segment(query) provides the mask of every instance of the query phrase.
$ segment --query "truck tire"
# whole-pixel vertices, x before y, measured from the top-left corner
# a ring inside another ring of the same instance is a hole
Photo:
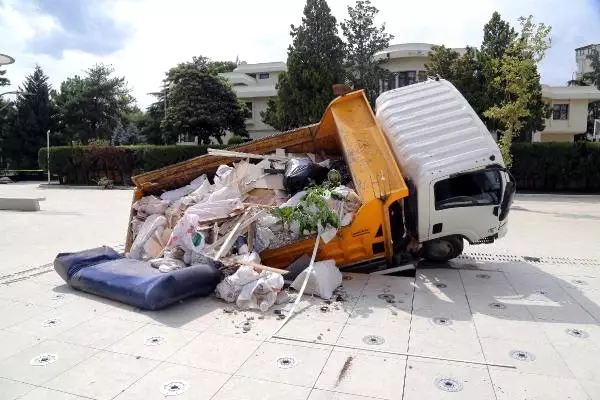
[[[444,262],[457,257],[462,253],[464,247],[464,243],[462,238],[458,236],[450,236],[436,239],[424,243],[422,249],[422,257],[429,261]]]

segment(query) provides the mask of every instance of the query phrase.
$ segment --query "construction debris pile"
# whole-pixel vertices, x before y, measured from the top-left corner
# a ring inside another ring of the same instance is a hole
[[[131,225],[133,240],[128,257],[145,261],[162,272],[168,272],[207,262],[217,262],[224,276],[216,291],[216,295],[228,302],[235,302],[239,309],[257,309],[265,311],[274,304],[288,301],[281,291],[284,285],[283,275],[288,271],[277,270],[261,264],[260,253],[265,250],[279,248],[317,234],[327,243],[334,238],[339,228],[350,224],[362,201],[353,189],[347,167],[341,159],[310,154],[287,154],[279,148],[274,155],[258,155],[211,149],[208,154],[244,159],[231,165],[220,165],[212,178],[205,174],[198,177],[185,186],[165,192],[158,197],[152,195],[144,197],[134,203]],[[335,287],[326,290],[316,287],[315,292],[330,296]],[[319,267],[312,271],[327,277],[328,272]],[[332,261],[328,266],[338,272]]]

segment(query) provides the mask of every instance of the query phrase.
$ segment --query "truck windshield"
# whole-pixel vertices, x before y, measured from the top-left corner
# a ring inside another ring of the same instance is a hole
[[[455,207],[490,205],[499,205],[501,197],[501,189],[502,185],[499,170],[488,170],[464,174],[449,178],[438,182],[434,184],[435,204],[436,210]]]

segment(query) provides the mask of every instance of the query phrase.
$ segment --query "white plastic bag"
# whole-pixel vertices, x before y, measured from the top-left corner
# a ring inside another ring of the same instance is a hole
[[[154,214],[149,216],[141,227],[131,247],[129,255],[130,258],[140,259],[140,260],[145,258],[145,254],[144,247],[147,241],[159,230],[159,235],[162,235],[162,231],[167,223],[165,216]]]
[[[341,285],[342,281],[342,274],[336,266],[335,261],[331,259],[314,263],[313,268],[309,277],[304,293],[307,294],[313,294],[325,299],[330,299],[332,296],[335,289]],[[291,285],[295,290],[300,290],[308,270],[308,267],[298,275]]]
[[[200,252],[205,246],[206,241],[204,232],[198,230],[200,220],[197,215],[185,213],[174,228],[172,233],[166,246],[166,249],[169,250],[175,247],[182,247],[186,252],[190,251],[195,252]]]
[[[163,200],[173,201],[181,198],[182,197],[187,195],[195,190],[200,187],[205,180],[207,180],[207,175],[203,174],[192,181],[187,185],[183,187],[163,193],[160,197]]]
[[[230,199],[202,202],[189,207],[185,212],[185,214],[192,214],[197,216],[199,221],[206,221],[219,218],[226,218],[235,210],[244,208],[240,198],[233,198],[235,199]]]
[[[146,196],[137,201],[133,203],[132,208],[137,211],[137,218],[143,219],[150,215],[155,214],[164,214],[165,211],[169,204],[169,201],[162,200],[152,195]]]
[[[215,292],[217,297],[231,303],[235,301],[237,306],[242,310],[251,309],[258,309],[264,312],[268,310],[275,302],[278,294],[283,287],[284,281],[281,275],[267,271],[258,272],[251,267],[242,265],[234,274],[227,277],[217,285]]]

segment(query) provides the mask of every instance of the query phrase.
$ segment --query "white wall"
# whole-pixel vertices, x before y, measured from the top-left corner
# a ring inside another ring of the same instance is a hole
[[[380,66],[392,72],[411,71],[425,71],[425,64],[428,60],[427,57],[411,57],[409,58],[392,58],[387,60]]]
[[[246,125],[249,133],[252,138],[257,138],[262,137],[275,132],[275,129],[270,126],[266,124],[262,121],[261,112],[266,111],[269,98],[263,97],[259,98],[243,99],[245,101],[251,101],[253,104],[252,109],[252,113],[251,124],[248,119]]]
[[[553,120],[551,115],[549,119],[546,119],[546,128],[542,132],[543,134],[554,133],[558,134],[561,133],[567,133],[578,134],[583,133],[587,130],[588,99],[582,99],[580,100],[552,100],[552,105],[557,104],[569,104],[569,114],[567,120]]]

